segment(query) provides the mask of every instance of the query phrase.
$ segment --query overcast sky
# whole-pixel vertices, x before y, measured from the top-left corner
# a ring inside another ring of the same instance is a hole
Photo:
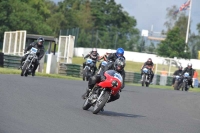
[[[152,29],[151,28],[151,25],[153,25],[154,29],[154,31],[160,32],[161,30],[165,29],[164,24],[164,23],[166,20],[166,12],[167,14],[166,8],[175,5],[179,7],[188,0],[115,0],[117,3],[122,5],[124,9],[124,10],[128,12],[130,16],[134,16],[135,17],[137,21],[137,26],[135,26],[141,30],[143,29],[148,30]],[[200,24],[200,7],[199,9],[200,4],[200,0],[192,0],[192,4],[191,21],[192,19],[191,27],[191,31],[197,33],[196,26],[199,22]],[[52,0],[56,2],[63,0]]]

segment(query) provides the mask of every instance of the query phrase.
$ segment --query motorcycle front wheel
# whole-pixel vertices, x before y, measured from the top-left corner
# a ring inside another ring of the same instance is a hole
[[[181,88],[178,88],[178,81],[175,81],[174,86],[174,90],[179,90]]]
[[[85,81],[88,81],[89,78],[88,77],[89,70],[86,66],[86,68],[84,68],[83,73],[83,81],[87,80]]]
[[[91,103],[90,103],[88,98],[85,99],[82,109],[83,107],[83,110],[87,110],[91,107]]]
[[[145,84],[146,79],[146,75],[144,73],[142,76],[142,86],[146,85]]]
[[[100,100],[97,100],[94,106],[93,114],[95,114],[99,113],[100,110],[103,109],[103,108],[107,102],[110,96],[110,95],[108,91],[104,91],[104,93],[100,96],[102,97],[97,98]]]
[[[27,74],[26,69],[27,71],[27,67],[29,64],[29,62],[25,62],[25,63],[22,67],[21,76],[27,76]]]

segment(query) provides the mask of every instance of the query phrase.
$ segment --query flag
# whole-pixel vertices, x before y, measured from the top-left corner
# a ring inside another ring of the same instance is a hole
[[[181,6],[179,9],[180,11],[188,9],[190,5],[191,0],[189,0],[182,5]]]
[[[179,9],[174,12],[174,14],[176,14],[180,11],[187,10],[190,6],[190,4],[191,0],[188,0],[188,1],[181,5]]]

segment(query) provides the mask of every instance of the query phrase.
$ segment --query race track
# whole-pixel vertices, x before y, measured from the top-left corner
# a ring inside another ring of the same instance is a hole
[[[101,112],[97,115],[92,114],[91,110],[87,111],[82,110],[83,101],[80,96],[84,93],[87,86],[87,82],[59,79],[36,77],[22,77],[19,75],[0,75],[0,133],[200,133],[200,93],[184,92],[178,91],[157,89],[141,87],[126,86],[122,92],[120,99],[114,102],[107,104],[104,112]]]

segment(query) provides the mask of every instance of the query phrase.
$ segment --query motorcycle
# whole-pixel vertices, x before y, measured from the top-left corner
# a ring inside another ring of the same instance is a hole
[[[100,112],[104,107],[111,97],[113,95],[115,95],[120,91],[123,81],[122,77],[117,71],[113,70],[108,70],[104,73],[105,79],[105,80],[100,82],[96,84],[90,92],[88,96],[85,100],[83,106],[83,110],[88,110],[91,106],[95,107],[93,109],[93,114],[96,114]]]
[[[151,74],[150,69],[148,67],[144,67],[142,70],[142,86],[146,85],[146,87],[148,87],[150,83],[149,80],[150,82]]]
[[[188,84],[188,80],[192,77],[190,77],[188,72],[186,72],[185,74],[184,72],[183,78],[183,82],[179,85],[179,89],[180,87],[182,91],[188,91],[190,87]]]
[[[32,47],[30,51],[26,53],[28,55],[25,61],[22,62],[22,67],[21,68],[22,72],[21,70],[21,76],[26,76],[26,77],[32,73],[32,69],[34,68],[34,61],[37,60],[37,55],[36,54],[38,50],[36,48]]]
[[[86,81],[84,80],[88,81],[91,76],[93,76],[95,64],[92,59],[87,58],[89,59],[86,60],[86,64],[84,68],[83,69],[83,81]]]
[[[98,70],[97,74],[101,74],[100,73],[103,68],[104,67],[109,63],[105,61],[102,61],[99,66],[99,70]]]
[[[181,75],[176,75],[175,78],[174,86],[174,90],[180,90],[179,85],[181,79]]]

